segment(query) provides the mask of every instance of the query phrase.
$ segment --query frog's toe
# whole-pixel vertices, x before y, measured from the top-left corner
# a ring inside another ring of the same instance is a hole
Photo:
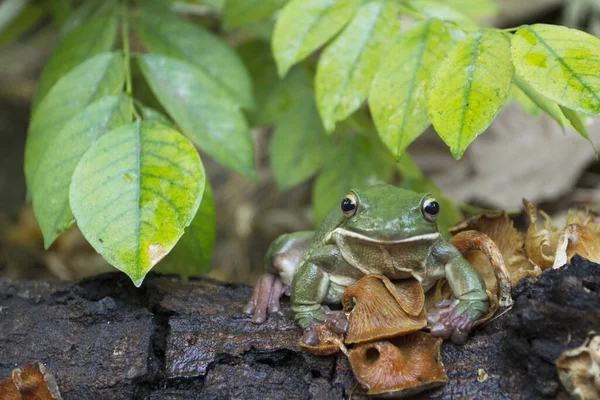
[[[329,328],[332,332],[340,334],[344,334],[347,332],[349,323],[347,317],[346,313],[343,311],[330,311],[326,313],[327,317],[324,323],[328,325]]]
[[[320,340],[318,331],[316,325],[312,324],[305,329],[303,334],[302,341],[303,342],[310,346],[317,346],[320,344]]]
[[[280,299],[283,293],[284,295],[283,286],[284,286],[280,278],[278,276],[274,281],[270,295],[268,309],[269,314],[280,314]]]
[[[244,309],[245,314],[253,315],[251,321],[256,324],[261,324],[266,320],[269,303],[275,279],[274,275],[270,274],[265,274],[255,286],[252,297]]]

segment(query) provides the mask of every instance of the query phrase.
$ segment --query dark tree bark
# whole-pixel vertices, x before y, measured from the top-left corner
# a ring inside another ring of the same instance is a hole
[[[150,275],[141,289],[136,289],[122,273],[112,273],[84,280],[73,284],[61,282],[20,282],[0,280],[0,377],[9,377],[13,368],[38,359],[55,375],[64,398],[68,399],[320,399],[365,398],[362,389],[357,386],[345,356],[320,357],[309,354],[297,345],[302,332],[289,320],[289,306],[284,304],[285,317],[271,318],[261,326],[252,325],[240,311],[251,294],[251,288],[204,279],[183,282],[173,278]],[[562,269],[546,271],[538,280],[527,279],[514,290],[515,307],[477,331],[463,347],[444,342],[442,355],[450,381],[444,388],[422,394],[418,398],[534,399],[545,395],[567,398],[558,381],[553,361],[564,349],[579,346],[589,331],[600,327],[600,266],[578,258]]]

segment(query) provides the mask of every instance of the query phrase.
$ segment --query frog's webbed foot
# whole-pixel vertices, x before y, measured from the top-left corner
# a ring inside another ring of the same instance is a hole
[[[330,331],[337,334],[345,334],[348,328],[348,320],[344,311],[332,311],[326,310],[326,319],[323,321],[318,321],[316,320],[306,328],[305,328],[302,341],[308,345],[313,346],[318,346],[320,342],[319,334],[317,327],[322,324]]]
[[[267,314],[280,314],[280,299],[283,293],[289,296],[290,292],[289,286],[283,284],[280,278],[272,274],[268,273],[262,276],[255,286],[252,297],[244,309],[244,313],[252,316],[252,322],[256,324],[261,324],[267,319]]]
[[[482,314],[480,306],[482,302],[472,302],[456,300],[442,300],[435,304],[433,310],[428,313],[427,318],[430,328],[430,332],[432,336],[446,339],[450,338],[455,344],[464,344],[475,323]]]

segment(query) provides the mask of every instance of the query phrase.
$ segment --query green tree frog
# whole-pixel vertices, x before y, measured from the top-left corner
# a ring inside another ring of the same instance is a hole
[[[447,278],[456,300],[439,302],[427,314],[432,336],[452,339],[455,343],[464,343],[475,322],[487,312],[489,306],[485,283],[479,271],[464,258],[459,251],[445,240],[440,233],[436,221],[440,208],[439,203],[428,194],[422,194],[388,185],[378,185],[359,190],[352,190],[342,199],[341,204],[329,213],[317,230],[282,235],[273,242],[266,255],[267,272],[256,285],[252,297],[244,311],[252,317],[252,322],[259,324],[266,320],[268,314],[280,313],[280,298],[283,294],[291,295],[291,308],[296,322],[304,329],[304,341],[309,344],[319,344],[315,324],[326,323],[341,333],[348,327],[344,312],[329,310],[328,304],[340,303],[344,289],[369,273],[383,274],[393,281],[413,277],[420,282],[426,293],[442,278]]]

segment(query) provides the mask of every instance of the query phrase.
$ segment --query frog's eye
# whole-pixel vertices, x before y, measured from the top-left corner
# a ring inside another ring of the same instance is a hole
[[[425,218],[430,221],[434,222],[436,218],[440,211],[440,206],[439,204],[435,198],[427,198],[423,203],[422,208],[422,212]]]
[[[352,194],[348,194],[342,201],[341,204],[341,208],[343,213],[347,218],[351,217],[356,214],[357,208],[357,201],[356,197]]]

